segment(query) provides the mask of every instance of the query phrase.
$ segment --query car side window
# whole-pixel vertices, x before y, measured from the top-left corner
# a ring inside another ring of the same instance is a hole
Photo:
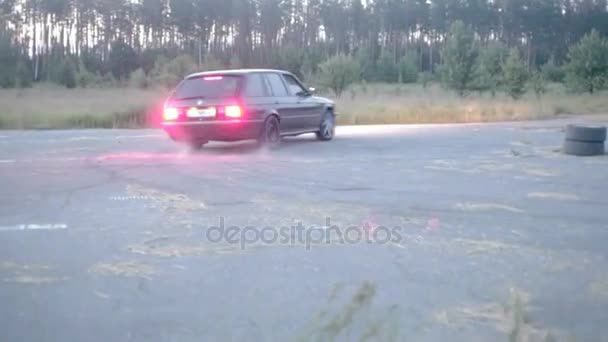
[[[296,95],[304,94],[307,92],[299,83],[293,76],[285,74],[283,76],[287,84],[290,93],[295,96]]]
[[[278,74],[272,73],[268,73],[265,75],[268,82],[269,84],[273,94],[276,97],[281,97],[289,95],[281,78]]]
[[[249,75],[243,92],[244,96],[251,97],[263,97],[268,96],[268,91],[266,87],[266,84],[261,74],[253,74]]]

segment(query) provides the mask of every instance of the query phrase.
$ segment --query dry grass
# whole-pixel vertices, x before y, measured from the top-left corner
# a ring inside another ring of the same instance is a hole
[[[432,84],[425,88],[418,84],[399,85],[393,84],[359,84],[352,87],[336,100],[339,124],[441,123],[462,122],[478,122],[535,119],[550,117],[559,114],[592,113],[608,112],[608,97],[606,93],[574,95],[566,93],[561,85],[551,85],[548,93],[540,99],[529,93],[523,99],[515,101],[503,95],[493,98],[488,94],[472,94],[465,98],[458,97],[454,92],[443,89],[439,84]],[[0,128],[16,129],[33,128],[130,128],[156,125],[165,91],[122,88],[102,89],[67,89],[50,85],[38,85],[34,88],[19,90],[14,89],[0,90]]]
[[[162,92],[151,90],[147,91],[135,89],[120,88],[108,89],[69,89],[48,85],[43,85],[28,89],[8,89],[0,90],[0,128],[18,129],[75,128],[128,128],[145,126],[151,124],[150,115],[163,99]]]
[[[586,95],[567,94],[561,85],[551,85],[548,93],[538,100],[532,93],[517,101],[500,94],[493,98],[488,94],[472,94],[464,99],[436,84],[424,88],[420,85],[393,85],[381,84],[353,86],[336,101],[339,114],[338,121],[341,124],[440,123],[465,122],[479,122],[540,119],[562,114],[597,113],[608,111],[608,98],[606,94]]]

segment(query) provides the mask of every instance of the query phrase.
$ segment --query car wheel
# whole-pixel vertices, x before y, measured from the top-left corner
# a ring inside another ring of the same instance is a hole
[[[320,125],[319,131],[316,132],[317,139],[324,141],[328,141],[333,139],[335,132],[335,117],[333,113],[328,110],[324,115]]]
[[[275,148],[279,146],[281,139],[279,122],[276,116],[273,115],[266,119],[264,127],[259,138],[258,139],[258,143],[263,146],[266,146],[271,148]]]
[[[209,141],[200,141],[196,140],[198,141],[190,141],[187,143],[190,149],[194,151],[202,149],[202,147]]]

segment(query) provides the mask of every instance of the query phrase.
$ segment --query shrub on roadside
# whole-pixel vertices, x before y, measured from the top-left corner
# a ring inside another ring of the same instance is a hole
[[[88,71],[82,59],[79,59],[78,71],[76,77],[77,83],[79,87],[84,88],[93,85],[96,80],[96,76],[92,73]]]
[[[60,70],[59,79],[59,83],[70,89],[77,87],[76,71],[76,67],[74,61],[70,58],[65,58],[63,62]]]
[[[359,65],[351,56],[343,55],[337,55],[330,58],[327,61],[320,65],[321,79],[322,84],[333,91],[338,98],[346,88],[351,84],[359,80],[360,76],[360,69]]]
[[[570,48],[568,55],[569,61],[566,67],[566,84],[572,91],[585,91],[591,93],[602,89],[608,85],[608,40],[600,36],[597,31],[593,30],[590,33],[586,34],[578,43]]]
[[[474,73],[475,65],[477,60],[478,50],[476,45],[472,28],[466,25],[461,21],[457,21],[452,24],[446,41],[441,51],[442,60],[439,68],[444,84],[453,89],[462,97],[469,90],[471,90],[474,84]]]
[[[143,69],[139,68],[131,73],[129,77],[129,86],[141,89],[145,89],[149,86],[147,77]]]
[[[564,81],[565,76],[565,72],[563,67],[557,65],[552,56],[545,64],[541,66],[541,72],[543,76],[547,81],[560,83]]]
[[[476,68],[476,89],[482,91],[489,90],[493,98],[494,97],[503,80],[503,72],[502,68],[504,63],[504,57],[506,53],[504,46],[499,43],[492,43],[485,47],[480,49],[478,61]]]
[[[398,82],[400,76],[400,72],[399,67],[395,61],[393,54],[387,50],[383,50],[376,64],[376,76],[378,81],[389,83],[394,83]]]
[[[514,99],[518,99],[525,93],[526,87],[526,83],[528,79],[528,73],[526,65],[522,60],[518,48],[512,48],[509,52],[508,56],[503,67],[503,78],[505,91]]]
[[[423,71],[425,72],[421,72],[418,77],[420,84],[422,84],[423,88],[427,88],[431,81],[433,81],[434,77],[432,73],[428,71]]]
[[[547,92],[547,83],[545,77],[543,73],[539,71],[536,71],[532,73],[532,74],[529,81],[529,87],[535,94],[537,98],[539,98]]]
[[[150,74],[155,84],[159,84],[168,88],[171,88],[175,86],[188,74],[196,71],[198,68],[192,57],[188,55],[181,55],[169,61],[165,56],[161,55],[157,60],[153,69]]]
[[[28,88],[32,86],[32,76],[31,71],[27,65],[27,64],[20,60],[17,65],[15,73],[16,74],[15,79],[15,84],[17,88]]]
[[[402,58],[399,63],[399,74],[401,83],[415,83],[418,79],[418,69],[417,64],[418,66],[416,55],[409,53]]]

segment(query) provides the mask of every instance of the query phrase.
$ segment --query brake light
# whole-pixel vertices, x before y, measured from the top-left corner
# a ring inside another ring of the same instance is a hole
[[[163,119],[166,121],[171,121],[176,120],[179,116],[179,110],[176,108],[172,107],[168,107],[163,109]]]
[[[242,111],[239,105],[232,105],[230,106],[226,106],[225,109],[225,116],[231,118],[240,118],[242,115]]]
[[[207,81],[220,80],[224,79],[223,78],[222,76],[210,76],[202,78]]]

